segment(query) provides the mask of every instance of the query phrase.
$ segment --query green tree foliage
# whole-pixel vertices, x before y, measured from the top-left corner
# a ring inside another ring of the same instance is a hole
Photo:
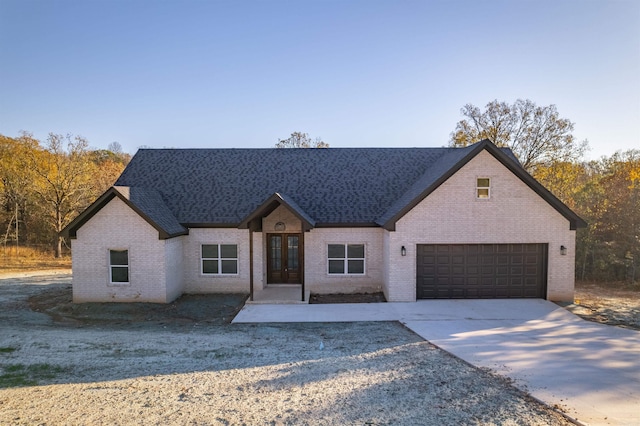
[[[549,165],[559,161],[570,162],[580,159],[587,147],[587,141],[578,143],[572,134],[574,125],[571,121],[560,117],[555,105],[540,107],[530,100],[518,100],[512,104],[495,100],[488,103],[483,110],[471,104],[467,104],[460,111],[465,118],[457,123],[455,130],[451,133],[450,146],[463,147],[487,138],[498,146],[510,148],[528,172],[533,172],[537,166]]]
[[[589,223],[589,227],[578,233],[577,273],[579,278],[612,281],[627,281],[636,282],[640,275],[640,150],[631,150],[624,152],[619,152],[610,157],[589,163],[589,178],[576,194],[576,202],[579,212]]]
[[[274,146],[277,148],[328,148],[329,144],[323,141],[319,138],[312,140],[307,133],[297,132],[293,132],[288,139],[279,139],[277,144]]]
[[[534,177],[588,222],[588,227],[577,231],[576,264],[576,275],[578,279],[585,280],[637,282],[640,274],[640,149],[616,153],[610,157],[604,157],[598,161],[584,162],[561,162],[536,168]]]

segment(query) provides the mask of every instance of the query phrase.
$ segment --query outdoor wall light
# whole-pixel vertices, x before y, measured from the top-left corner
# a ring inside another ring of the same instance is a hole
[[[560,249],[561,255],[566,255],[567,253],[567,248],[563,245],[561,245]]]
[[[407,252],[406,248],[404,247],[406,246],[402,246],[401,249],[401,256],[406,256]]]

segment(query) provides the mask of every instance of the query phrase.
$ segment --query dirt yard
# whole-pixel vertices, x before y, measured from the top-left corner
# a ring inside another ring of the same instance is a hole
[[[579,282],[576,286],[574,303],[565,307],[570,311],[588,320],[605,324],[638,330],[640,330],[640,284],[633,285],[621,283],[598,283]]]
[[[503,378],[471,366],[439,349],[395,322],[239,325],[228,323],[244,300],[245,295],[185,297],[170,305],[136,304],[71,304],[70,276],[59,275],[0,280],[0,424],[23,425],[87,424],[302,425],[416,425],[420,424],[537,425],[566,425],[570,423],[558,413],[530,398]]]

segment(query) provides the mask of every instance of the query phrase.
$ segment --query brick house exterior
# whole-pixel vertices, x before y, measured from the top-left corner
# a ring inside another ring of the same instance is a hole
[[[73,301],[145,301],[167,303],[184,293],[244,292],[250,294],[273,284],[299,285],[302,293],[345,293],[383,291],[388,301],[414,301],[418,298],[476,298],[539,297],[557,301],[572,301],[574,288],[575,230],[586,223],[523,170],[512,153],[486,140],[465,148],[226,150],[141,150],[133,159],[114,187],[105,193],[62,232],[72,239]]]

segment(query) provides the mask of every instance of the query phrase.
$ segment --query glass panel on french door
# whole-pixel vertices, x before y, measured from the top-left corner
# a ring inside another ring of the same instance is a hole
[[[288,236],[288,250],[287,254],[288,268],[291,270],[298,270],[298,262],[299,240],[299,236]]]
[[[271,263],[271,270],[280,270],[282,262],[282,237],[279,235],[272,235],[270,238]]]

